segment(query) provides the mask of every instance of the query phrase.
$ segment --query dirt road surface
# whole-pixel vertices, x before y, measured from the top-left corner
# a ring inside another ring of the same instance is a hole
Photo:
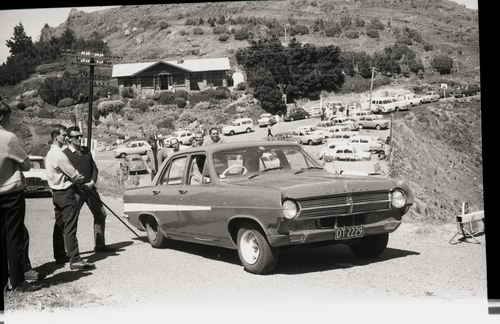
[[[78,236],[82,257],[96,263],[96,269],[88,272],[77,272],[69,270],[68,266],[60,268],[55,267],[52,256],[52,238],[53,214],[51,200],[47,198],[27,199],[26,222],[31,234],[31,257],[33,265],[48,275],[42,282],[44,288],[34,293],[19,306],[7,296],[7,307],[28,310],[41,310],[53,307],[60,309],[100,306],[122,307],[135,306],[147,303],[203,303],[216,300],[238,301],[269,300],[278,305],[291,296],[311,300],[351,302],[362,300],[368,301],[421,299],[443,302],[471,302],[484,301],[486,297],[486,278],[484,244],[463,243],[451,246],[448,241],[457,229],[452,224],[435,226],[422,224],[404,223],[391,235],[388,248],[378,260],[370,261],[356,259],[347,247],[340,245],[313,249],[299,248],[284,252],[275,273],[267,276],[257,276],[245,272],[239,262],[236,251],[187,243],[171,242],[166,249],[154,249],[146,242],[144,233],[139,232],[142,237],[138,239],[110,214],[107,220],[107,243],[119,249],[116,253],[94,254],[92,242],[92,218],[87,208],[83,207],[79,223]],[[122,200],[104,197],[104,201],[121,216],[122,212]]]

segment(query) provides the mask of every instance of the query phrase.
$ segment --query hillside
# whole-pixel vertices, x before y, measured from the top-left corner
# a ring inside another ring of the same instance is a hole
[[[441,102],[414,109],[402,117],[394,119],[393,136],[393,151],[391,176],[406,179],[409,183],[416,196],[416,203],[411,212],[413,219],[423,219],[439,221],[452,220],[460,212],[462,201],[469,201],[470,207],[472,211],[483,209],[482,149],[481,144],[481,113],[479,100],[474,100],[470,102]]]
[[[54,28],[44,28],[41,38],[48,39],[52,36],[60,36],[66,27],[70,28],[80,37],[88,38],[95,32],[104,38],[114,54],[122,56],[124,61],[138,61],[152,59],[183,57],[203,57],[232,56],[238,48],[249,45],[246,40],[235,40],[233,35],[223,42],[218,40],[220,34],[214,34],[214,28],[206,22],[210,18],[226,17],[223,25],[219,22],[214,26],[225,26],[228,32],[233,34],[241,28],[248,28],[256,38],[277,32],[284,41],[284,28],[287,23],[288,37],[294,26],[307,26],[308,33],[294,35],[299,41],[319,45],[338,45],[344,50],[365,51],[370,54],[395,43],[399,31],[406,28],[417,31],[422,39],[418,42],[413,40],[411,47],[422,58],[424,66],[428,67],[431,57],[437,53],[449,54],[457,63],[459,71],[477,71],[479,64],[479,52],[477,12],[448,1],[408,0],[375,0],[371,1],[321,0],[290,0],[285,1],[236,2],[125,6],[91,13],[87,13],[73,9],[66,22]],[[329,24],[341,23],[344,17],[363,19],[365,26],[359,26],[353,21],[349,24],[342,23],[341,32],[331,37],[326,36],[324,30],[315,31],[314,27],[315,21],[322,19]],[[379,19],[385,27],[379,34],[379,38],[371,38],[366,35],[366,27],[373,18]],[[189,19],[198,21],[201,17],[205,22],[201,25],[186,25]],[[359,38],[350,38],[351,31],[359,34]],[[432,50],[424,50],[424,44],[432,45]],[[195,28],[200,28],[204,34],[195,34]],[[242,16],[250,19],[242,25]]]

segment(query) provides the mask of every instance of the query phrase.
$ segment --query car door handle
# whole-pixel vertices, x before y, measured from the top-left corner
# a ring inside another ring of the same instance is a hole
[[[152,191],[153,195],[158,195],[161,191],[162,190],[154,189]]]
[[[185,194],[189,191],[187,190],[179,189],[178,192],[181,194]]]

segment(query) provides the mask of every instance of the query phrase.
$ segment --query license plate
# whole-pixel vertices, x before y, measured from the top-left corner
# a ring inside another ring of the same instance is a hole
[[[340,227],[335,229],[335,240],[343,240],[361,237],[364,236],[364,227],[362,226],[346,226],[344,227]]]

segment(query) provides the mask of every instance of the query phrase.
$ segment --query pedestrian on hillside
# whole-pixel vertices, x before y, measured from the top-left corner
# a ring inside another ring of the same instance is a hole
[[[209,137],[206,142],[207,145],[212,144],[217,144],[224,143],[223,139],[220,136],[219,130],[215,127],[211,127],[209,131]]]
[[[10,127],[10,107],[2,102],[0,106],[0,218],[0,288],[2,293],[9,278],[12,290],[35,290],[25,281],[29,275],[34,280],[39,278],[38,273],[31,269],[29,258],[29,235],[24,223],[25,215],[25,182],[22,172],[31,169],[31,162],[21,142],[15,134],[5,129]]]
[[[115,251],[105,244],[105,227],[106,213],[99,194],[96,188],[96,184],[98,179],[98,169],[94,160],[88,148],[81,145],[82,134],[77,126],[68,128],[67,132],[69,139],[68,145],[63,151],[70,161],[73,166],[84,178],[84,185],[80,186],[76,186],[77,210],[80,211],[84,203],[86,203],[94,218],[94,252],[108,252]]]
[[[93,269],[95,265],[84,260],[80,257],[77,236],[77,228],[79,212],[77,204],[76,189],[76,185],[84,185],[85,179],[73,166],[63,151],[63,147],[66,139],[66,128],[63,126],[57,126],[51,133],[52,144],[45,158],[45,162],[47,175],[48,186],[52,189],[55,218],[53,234],[53,252],[55,260],[57,264],[63,264],[69,261],[70,265],[70,269],[75,270]]]
[[[152,159],[154,163],[154,168],[153,166],[154,171],[153,171],[155,174],[157,169],[158,171],[158,161],[157,156],[158,150],[157,139],[155,135],[156,134],[151,134],[148,141],[151,147],[152,155]]]
[[[267,137],[270,138],[268,137],[273,137],[272,130],[271,131],[271,126],[269,123],[267,126]]]

